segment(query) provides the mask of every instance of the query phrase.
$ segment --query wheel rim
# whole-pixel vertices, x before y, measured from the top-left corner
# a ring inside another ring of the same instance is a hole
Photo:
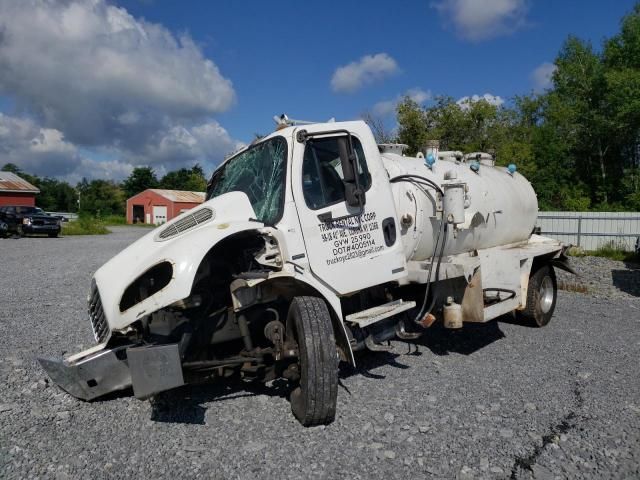
[[[553,282],[549,276],[545,276],[541,283],[539,291],[540,295],[539,298],[540,308],[543,313],[547,313],[550,311],[553,304],[554,297],[554,293]]]

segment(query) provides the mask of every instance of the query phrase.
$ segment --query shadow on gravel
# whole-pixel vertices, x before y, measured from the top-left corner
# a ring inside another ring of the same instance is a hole
[[[419,339],[412,341],[394,341],[395,348],[393,352],[372,352],[366,351],[356,352],[356,368],[345,367],[340,370],[340,378],[346,378],[357,375],[373,379],[384,379],[385,375],[375,374],[371,370],[384,366],[389,366],[401,369],[407,369],[412,368],[400,362],[405,355],[418,356],[424,355],[420,347],[426,347],[435,355],[442,356],[454,353],[469,355],[506,336],[500,329],[497,321],[493,321],[486,324],[467,324],[460,330],[448,330],[440,325],[434,325]]]
[[[287,381],[282,379],[276,380],[267,385],[256,382],[247,382],[237,379],[220,380],[216,383],[195,385],[189,385],[159,394],[150,399],[152,409],[151,420],[162,423],[205,424],[205,414],[207,409],[203,405],[209,403],[230,400],[250,396],[263,395],[281,397],[287,397],[290,389]]]
[[[423,336],[414,342],[417,345],[427,347],[433,354],[441,356],[451,353],[457,353],[465,355],[469,355],[506,336],[500,329],[497,321],[492,321],[485,324],[465,324],[463,328],[459,330],[448,330],[440,325],[435,325],[428,330]]]
[[[626,269],[622,270],[612,270],[611,274],[612,276],[612,282],[615,287],[624,292],[634,296],[640,296],[640,264],[629,262],[625,262]]]

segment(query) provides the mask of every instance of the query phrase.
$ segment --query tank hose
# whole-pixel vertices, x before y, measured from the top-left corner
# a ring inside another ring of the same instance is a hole
[[[398,176],[394,177],[389,180],[390,183],[394,183],[400,181],[407,181],[411,182],[411,180],[417,182],[418,180],[422,182],[426,183],[437,191],[444,196],[444,193],[440,186],[436,184],[433,180],[423,176],[411,174],[403,174]]]
[[[422,306],[420,311],[414,319],[414,322],[421,325],[421,320],[432,311],[435,305],[436,295],[432,295],[432,300],[427,310],[425,312],[426,304],[428,299],[431,282],[431,273],[433,265],[433,262],[436,256],[436,250],[438,246],[438,241],[441,235],[443,236],[443,240],[441,244],[437,262],[434,283],[439,282],[439,274],[441,262],[446,244],[448,229],[448,225],[443,219],[442,224],[442,228],[439,232],[436,241],[436,245],[434,249],[434,254],[431,260],[425,293]]]

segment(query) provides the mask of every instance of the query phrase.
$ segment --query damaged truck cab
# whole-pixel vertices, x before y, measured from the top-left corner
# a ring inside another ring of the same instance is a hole
[[[98,345],[66,359],[39,359],[49,376],[67,392],[86,401],[132,386],[136,397],[144,398],[187,383],[235,375],[264,382],[284,376],[291,384],[291,404],[294,415],[304,425],[327,423],[335,418],[339,361],[355,364],[354,350],[389,350],[388,339],[413,339],[427,333],[433,322],[443,322],[446,328],[461,328],[464,322],[487,322],[513,310],[524,320],[542,327],[552,318],[557,290],[553,266],[568,268],[563,246],[557,241],[532,234],[537,214],[537,199],[530,184],[514,168],[496,167],[486,153],[462,157],[455,152],[439,152],[434,144],[416,157],[402,156],[403,145],[378,145],[364,121],[285,126],[231,156],[215,171],[207,187],[206,202],[153,230],[102,266],[94,275],[88,297],[89,318]]]

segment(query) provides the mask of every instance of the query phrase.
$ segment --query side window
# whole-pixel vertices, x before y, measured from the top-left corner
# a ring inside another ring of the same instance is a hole
[[[308,207],[314,210],[330,205],[345,201],[342,167],[339,154],[338,137],[328,137],[308,140],[306,144],[304,153],[302,175],[304,198]],[[366,192],[370,186],[371,178],[367,168],[365,156],[360,141],[352,136],[354,150],[358,160],[359,169],[358,174],[360,184]]]

